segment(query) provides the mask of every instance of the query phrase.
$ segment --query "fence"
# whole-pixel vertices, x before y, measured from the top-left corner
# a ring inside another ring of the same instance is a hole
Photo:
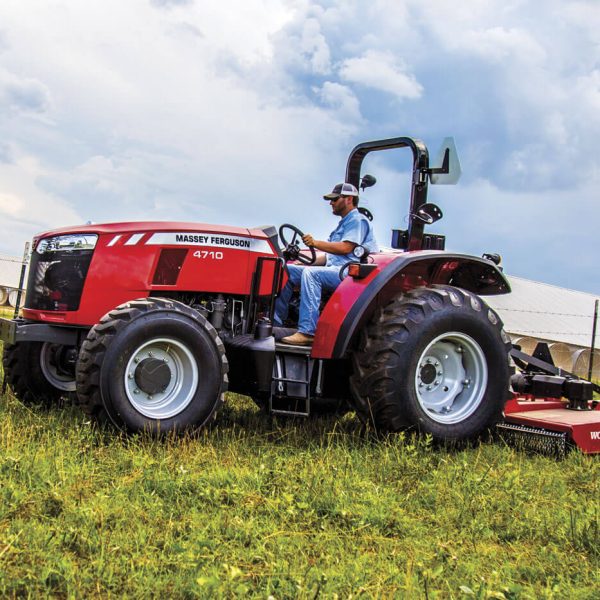
[[[0,305],[5,305],[16,306],[19,289],[19,285],[23,262],[23,258],[9,255],[0,254]]]

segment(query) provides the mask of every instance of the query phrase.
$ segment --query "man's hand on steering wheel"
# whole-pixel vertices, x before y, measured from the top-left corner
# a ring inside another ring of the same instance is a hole
[[[315,249],[312,245],[314,241],[313,237],[309,234],[305,235],[300,229],[293,225],[289,224],[283,224],[279,229],[279,235],[281,240],[285,247],[283,251],[284,258],[287,260],[296,260],[305,265],[311,265],[315,264],[317,257]],[[300,239],[305,244],[310,252],[310,257],[302,253],[299,244]],[[291,230],[293,235],[289,242],[283,232],[287,229]]]

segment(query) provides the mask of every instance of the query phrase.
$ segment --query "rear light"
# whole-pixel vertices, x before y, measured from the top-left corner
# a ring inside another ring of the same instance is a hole
[[[94,249],[98,238],[98,234],[72,234],[41,239],[36,246],[36,251],[39,255],[51,252],[56,252],[74,250],[90,250]]]
[[[377,268],[377,265],[372,263],[364,264],[366,263],[351,263],[348,267],[348,275],[355,279],[362,279],[368,276],[371,272]]]

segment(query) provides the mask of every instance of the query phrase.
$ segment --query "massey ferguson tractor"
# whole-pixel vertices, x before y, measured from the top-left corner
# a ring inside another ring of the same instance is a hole
[[[392,432],[410,427],[445,442],[473,438],[502,421],[509,431],[574,440],[587,452],[600,451],[600,439],[592,440],[600,419],[590,383],[554,371],[550,362],[522,355],[513,362],[509,355],[514,351],[497,313],[480,297],[511,292],[496,255],[472,256],[444,251],[445,236],[425,233],[425,227],[442,218],[441,209],[427,201],[428,183],[455,183],[461,170],[451,140],[442,149],[439,166],[430,167],[427,147],[419,140],[401,137],[358,144],[349,155],[345,180],[363,189],[375,183],[375,177],[360,174],[363,160],[369,152],[406,147],[412,152],[413,170],[407,230],[393,230],[391,248],[369,256],[360,245],[355,250],[356,259],[340,269],[341,284],[323,301],[312,348],[291,346],[280,342],[292,329],[272,327],[275,300],[287,280],[286,261],[295,260],[310,266],[316,259],[314,249],[301,248],[302,231],[292,226],[244,228],[194,223],[137,222],[79,226],[45,232],[33,240],[26,295],[21,318],[0,321],[5,381],[20,401],[51,404],[67,394],[91,417],[130,432],[148,431],[156,434],[202,427],[215,418],[228,390],[251,396],[265,412],[276,415],[307,416],[328,406],[348,406],[378,431]],[[579,444],[569,424],[527,422],[527,416],[548,409],[587,420],[591,439]],[[509,389],[515,361],[523,371],[513,376],[514,392]]]

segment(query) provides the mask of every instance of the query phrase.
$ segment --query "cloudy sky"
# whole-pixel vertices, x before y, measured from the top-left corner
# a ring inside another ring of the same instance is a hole
[[[88,221],[183,220],[250,226],[291,222],[321,238],[336,224],[321,196],[343,177],[347,155],[356,142],[405,135],[424,139],[434,157],[443,137],[454,135],[464,171],[458,186],[431,186],[429,199],[439,204],[446,216],[431,229],[447,236],[447,248],[468,253],[500,252],[507,273],[600,295],[600,2],[596,0],[427,0],[220,0],[1,0],[0,17],[0,252],[17,255],[35,232]],[[378,177],[378,184],[364,195],[363,202],[375,215],[375,231],[381,244],[389,244],[391,227],[406,228],[410,160],[406,150],[369,155],[363,168]]]

